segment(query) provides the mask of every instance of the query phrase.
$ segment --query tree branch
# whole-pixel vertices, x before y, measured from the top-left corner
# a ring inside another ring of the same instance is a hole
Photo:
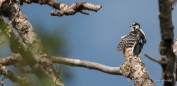
[[[133,55],[132,48],[125,48],[124,51],[124,55],[125,61],[121,68],[121,69],[123,72],[124,70],[123,75],[129,78],[133,81],[135,86],[155,86],[154,82],[152,81],[154,80],[152,80],[150,75],[146,69],[144,64],[141,60],[141,59],[140,55],[136,56]]]
[[[50,86],[48,85],[55,86],[53,85],[59,86],[63,86],[63,84],[61,81],[61,80],[58,75],[58,71],[54,68],[52,62],[51,63],[50,59],[46,58],[47,54],[48,54],[44,46],[43,45],[41,40],[34,31],[32,26],[28,20],[25,15],[22,14],[19,7],[14,3],[8,4],[10,3],[5,2],[2,4],[2,8],[1,11],[3,15],[4,16],[8,17],[11,22],[11,23],[13,26],[17,31],[21,37],[23,41],[23,42],[20,43],[19,41],[18,45],[19,44],[22,46],[15,47],[16,45],[13,45],[11,48],[12,52],[14,50],[19,50],[15,52],[18,53],[19,53],[25,61],[30,67],[33,73],[38,77],[41,82],[43,86]],[[19,40],[14,40],[17,44],[17,42]]]
[[[9,42],[9,46],[11,50],[13,53],[17,53],[21,51],[21,49],[26,49],[25,45],[24,44],[20,39],[20,38],[17,34],[13,29],[11,25],[1,16],[0,19],[0,24],[2,32],[2,34],[3,34],[7,37]]]
[[[8,78],[13,82],[19,83],[20,85],[25,86],[37,86],[34,84],[27,78],[14,75],[11,71],[7,70],[5,66],[2,66],[0,63],[0,74],[4,75],[4,77]]]
[[[51,15],[56,16],[71,15],[73,15],[77,13],[78,12],[82,13],[83,14],[90,15],[88,13],[83,11],[84,10],[89,10],[97,12],[98,10],[102,8],[102,6],[98,5],[92,5],[94,4],[84,2],[74,3],[70,6],[67,5],[63,3],[52,2],[50,2],[55,4],[50,4],[49,2],[49,5],[55,8],[61,10],[59,12],[51,11]]]
[[[161,60],[158,60],[151,56],[147,54],[144,54],[145,56],[149,58],[149,59],[153,61],[161,64],[160,61]]]
[[[90,3],[84,2],[73,3],[71,6],[69,6],[61,2],[57,2],[54,0],[19,0],[22,6],[23,2],[26,3],[30,4],[31,3],[37,3],[43,5],[41,4],[46,4],[56,9],[61,10],[57,12],[55,11],[51,11],[51,15],[54,16],[58,16],[60,17],[64,15],[74,15],[78,12],[83,13],[81,14],[89,15],[89,13],[82,11],[84,10],[88,10],[96,12],[102,8],[102,6],[100,5],[95,5]],[[15,0],[11,0],[15,2],[17,1]]]
[[[51,59],[53,63],[63,64],[73,66],[81,67],[97,70],[105,73],[117,75],[122,75],[121,70],[120,72],[120,67],[111,67],[97,63],[93,62],[86,61],[75,59],[71,59],[63,57],[51,56],[50,55],[50,59]]]
[[[12,55],[5,58],[0,58],[0,64],[2,64],[3,66],[16,65],[14,64],[19,63],[24,62],[22,60],[22,56],[21,58],[20,54],[12,54]]]
[[[175,78],[175,65],[176,57],[173,51],[172,45],[173,46],[174,33],[173,31],[174,27],[172,21],[171,6],[170,8],[171,4],[169,1],[170,0],[160,0],[158,1],[159,3],[159,16],[161,32],[161,38],[162,38],[160,42],[159,49],[161,55],[161,59],[163,60],[165,64],[161,65],[163,70],[162,78],[165,80],[170,80],[170,82],[166,81],[164,82],[164,86],[174,86],[175,84],[176,79]]]

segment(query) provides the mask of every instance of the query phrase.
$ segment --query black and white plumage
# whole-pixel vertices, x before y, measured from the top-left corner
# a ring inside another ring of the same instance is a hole
[[[135,22],[130,26],[132,30],[129,34],[122,37],[121,38],[121,42],[118,44],[117,49],[119,51],[124,50],[126,48],[132,48],[133,54],[134,55],[138,56],[140,54],[144,44],[146,43],[146,37],[144,33],[140,28],[140,24],[136,22]]]

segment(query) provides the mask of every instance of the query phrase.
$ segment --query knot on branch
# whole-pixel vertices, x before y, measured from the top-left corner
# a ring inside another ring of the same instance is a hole
[[[123,62],[125,63],[120,66],[120,70],[123,76],[124,75],[125,77],[129,77],[131,68],[131,63],[129,61],[125,61],[127,62]]]

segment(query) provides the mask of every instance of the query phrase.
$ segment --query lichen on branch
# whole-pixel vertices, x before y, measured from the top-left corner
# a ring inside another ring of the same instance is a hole
[[[60,3],[59,9],[61,10],[59,12],[51,11],[51,15],[56,16],[71,15],[73,15],[77,13],[78,12],[82,13],[83,14],[89,15],[89,13],[82,11],[85,10],[89,10],[97,12],[102,6],[98,5],[94,5],[90,3],[82,2],[78,2],[80,3],[74,3],[70,6],[67,5],[63,3]]]

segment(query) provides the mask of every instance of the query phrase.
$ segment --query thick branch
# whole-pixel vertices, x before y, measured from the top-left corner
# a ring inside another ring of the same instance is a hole
[[[170,80],[170,82],[165,81],[164,84],[164,86],[174,86],[176,80],[174,75],[176,74],[175,71],[175,65],[176,57],[173,51],[172,45],[173,46],[174,33],[173,31],[174,27],[172,23],[172,19],[171,8],[171,2],[170,4],[169,0],[159,0],[159,16],[160,22],[161,38],[162,38],[160,42],[159,49],[161,55],[161,59],[163,60],[165,64],[162,65],[163,71],[163,76],[162,76],[164,80]]]
[[[93,62],[86,61],[75,59],[63,58],[65,57],[50,56],[52,57],[50,57],[53,63],[65,64],[66,65],[74,66],[87,68],[101,71],[105,73],[117,75],[122,75],[120,69],[120,67],[111,67],[97,63]]]
[[[20,38],[15,31],[14,31],[12,26],[2,17],[0,17],[0,24],[2,32],[8,39],[9,43],[9,46],[11,50],[13,53],[17,53],[21,51],[21,49],[25,49],[26,48],[24,44],[20,39]]]
[[[129,78],[133,81],[135,86],[155,86],[154,82],[153,81],[150,76],[150,75],[146,69],[144,64],[141,60],[140,55],[138,56],[134,56],[131,48],[126,48],[125,50],[124,48],[124,53],[125,61],[121,68],[121,71],[123,71],[123,75]]]
[[[28,78],[18,76],[13,74],[11,71],[7,70],[5,66],[2,66],[0,63],[0,74],[4,75],[4,77],[8,78],[13,82],[19,83],[20,85],[25,86],[37,86],[31,82]]]
[[[31,68],[32,72],[38,77],[41,82],[43,86],[55,86],[53,85],[59,86],[63,86],[61,80],[58,75],[58,71],[54,68],[51,61],[46,57],[48,53],[47,52],[44,47],[41,40],[38,36],[34,31],[32,26],[28,20],[25,15],[22,14],[19,7],[14,3],[8,4],[10,3],[3,3],[1,11],[4,15],[2,15],[8,17],[10,21],[11,21],[14,28],[16,28],[17,31],[21,37],[23,41],[22,43],[22,47],[17,46],[19,47],[12,46],[12,49],[10,50],[19,50],[15,53],[19,53],[26,62]],[[15,40],[13,41],[17,41],[19,40]],[[20,44],[19,42],[18,44]]]

